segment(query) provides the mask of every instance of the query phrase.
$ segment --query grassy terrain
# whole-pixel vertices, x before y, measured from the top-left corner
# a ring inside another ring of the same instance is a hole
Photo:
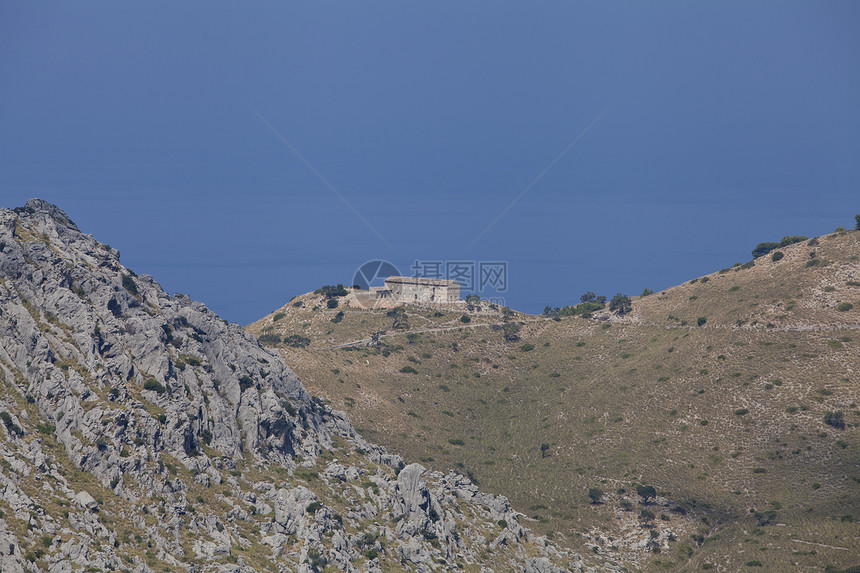
[[[840,570],[860,564],[860,452],[858,448],[860,344],[860,233],[852,230],[780,248],[782,259],[771,254],[633,301],[633,311],[622,317],[599,312],[592,318],[568,317],[557,320],[529,316],[473,313],[468,323],[461,322],[461,313],[406,308],[408,327],[394,330],[388,312],[343,308],[328,310],[321,295],[305,295],[247,328],[254,333],[298,334],[311,340],[305,348],[278,345],[310,391],[346,411],[365,436],[411,459],[439,469],[455,469],[473,477],[484,489],[509,496],[515,507],[532,518],[530,526],[575,549],[622,559],[631,569],[736,571],[741,570]],[[385,329],[378,345],[336,348]],[[506,340],[500,326],[504,320],[520,323],[519,341]],[[654,485],[659,498],[643,506],[637,485]],[[844,428],[825,423],[825,415],[841,412]],[[601,504],[590,503],[588,488],[603,490]]]

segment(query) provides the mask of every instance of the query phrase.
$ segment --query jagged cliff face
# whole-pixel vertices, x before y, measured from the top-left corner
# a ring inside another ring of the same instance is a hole
[[[122,267],[118,252],[86,235],[58,208],[38,199],[17,210],[0,209],[0,382],[0,571],[323,571],[442,570],[459,567],[471,570],[551,571],[583,568],[577,556],[560,552],[520,526],[506,499],[483,494],[464,477],[428,472],[362,440],[344,416],[311,397],[279,355],[261,347],[237,325],[227,324],[204,306],[183,295],[168,296],[153,278]]]

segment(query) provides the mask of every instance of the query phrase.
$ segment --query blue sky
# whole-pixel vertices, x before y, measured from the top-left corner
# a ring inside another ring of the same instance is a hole
[[[657,290],[747,259],[754,244],[792,234],[818,235],[852,223],[860,204],[860,8],[857,2],[318,2],[257,3],[3,3],[0,14],[0,205],[11,207],[40,196],[64,208],[83,230],[120,249],[125,265],[156,277],[168,291],[189,293],[233,322],[248,323],[321,284],[350,282],[357,267],[367,260],[388,259],[406,274],[414,261],[508,261],[509,290],[483,292],[529,313],[577,301],[582,292],[639,294],[645,286]],[[386,240],[380,240],[255,114],[256,109]],[[476,244],[472,241],[579,135],[579,140]]]

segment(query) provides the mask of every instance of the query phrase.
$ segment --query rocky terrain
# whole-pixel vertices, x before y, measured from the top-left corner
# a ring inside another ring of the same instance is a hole
[[[359,437],[345,416],[309,394],[279,354],[185,295],[168,296],[151,276],[137,274],[121,265],[118,251],[81,232],[60,208],[32,199],[23,208],[0,210],[0,414],[0,568],[3,572],[182,571],[524,571],[539,573],[587,569],[583,560],[525,529],[506,499],[483,493],[465,477],[410,464]]]

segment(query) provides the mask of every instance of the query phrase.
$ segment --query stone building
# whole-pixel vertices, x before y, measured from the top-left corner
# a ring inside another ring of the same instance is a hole
[[[401,303],[424,304],[452,304],[460,301],[460,285],[455,281],[451,280],[416,277],[390,276],[385,281],[385,290],[391,292],[384,294]]]

